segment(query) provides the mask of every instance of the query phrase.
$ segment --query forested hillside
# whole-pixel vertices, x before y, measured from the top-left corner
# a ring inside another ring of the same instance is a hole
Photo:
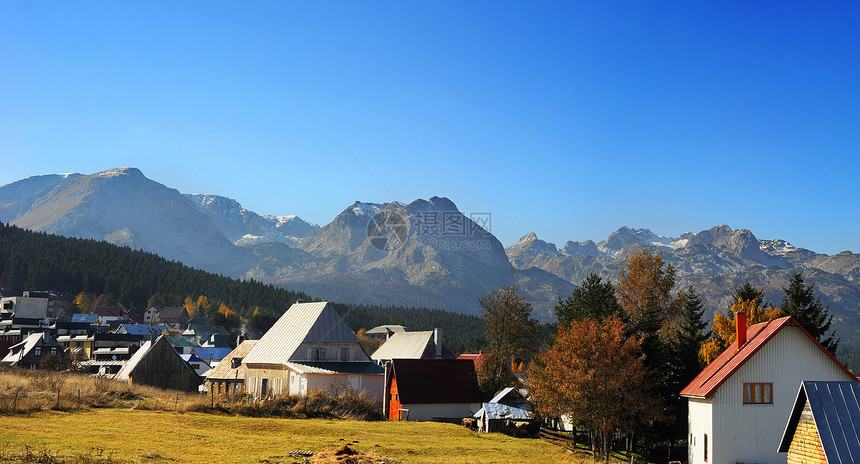
[[[299,300],[308,301],[326,296],[321,294],[312,296],[251,280],[238,280],[194,269],[174,261],[169,261],[154,254],[93,240],[70,238],[31,231],[0,223],[0,288],[16,292],[28,290],[51,290],[60,293],[106,295],[107,301],[119,301],[130,309],[133,316],[139,317],[151,302],[181,306],[187,297],[195,300],[202,294],[210,301],[221,302],[243,319],[266,318],[269,325],[293,303]],[[428,330],[438,327],[443,329],[444,337],[455,351],[475,351],[482,346],[482,326],[479,318],[437,310],[343,304],[336,304],[337,309],[352,330],[366,329],[383,324],[402,324],[413,330]]]

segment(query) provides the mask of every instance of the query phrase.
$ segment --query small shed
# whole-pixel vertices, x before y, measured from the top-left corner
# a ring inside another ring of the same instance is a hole
[[[787,454],[787,464],[813,463],[830,464],[847,464],[860,462],[860,396],[860,382],[850,381],[802,381],[779,446],[779,452]]]
[[[473,415],[477,423],[478,430],[484,432],[500,432],[515,435],[530,435],[533,430],[534,421],[531,407],[526,400],[524,392],[513,387],[506,387],[494,396],[489,402],[483,403],[481,409]]]

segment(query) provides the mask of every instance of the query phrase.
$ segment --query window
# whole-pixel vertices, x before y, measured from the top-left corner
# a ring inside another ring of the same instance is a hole
[[[744,383],[743,388],[743,404],[773,404],[772,391],[773,387],[773,383]]]
[[[341,348],[341,361],[350,361],[350,349],[348,348]]]
[[[708,460],[708,435],[706,434],[704,434],[704,461],[707,462]]]
[[[313,351],[313,361],[321,361],[325,360],[325,349],[323,348],[315,348]]]
[[[36,346],[34,349],[34,356],[39,357],[41,356],[41,348],[40,346]]]

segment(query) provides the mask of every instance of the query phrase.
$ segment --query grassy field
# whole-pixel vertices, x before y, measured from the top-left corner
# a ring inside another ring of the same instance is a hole
[[[109,408],[69,412],[48,411],[0,416],[0,460],[15,462],[29,451],[45,454],[56,462],[155,463],[179,462],[224,463],[302,462],[288,456],[291,450],[313,451],[318,459],[320,451],[331,451],[345,444],[375,458],[369,462],[434,463],[579,463],[582,457],[534,439],[517,439],[498,434],[479,434],[457,425],[432,423],[368,422],[340,420],[255,418],[207,414]]]

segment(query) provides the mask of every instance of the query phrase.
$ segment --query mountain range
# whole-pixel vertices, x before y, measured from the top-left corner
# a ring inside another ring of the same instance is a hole
[[[592,271],[613,282],[629,256],[642,248],[659,254],[677,269],[678,288],[694,285],[710,313],[727,310],[731,292],[745,281],[764,289],[766,298],[778,305],[791,273],[802,269],[806,283],[814,283],[824,304],[829,305],[839,325],[854,324],[860,317],[860,256],[847,251],[831,256],[792,246],[784,240],[758,240],[751,231],[722,225],[676,238],[660,236],[647,229],[620,228],[603,241],[567,241],[560,249],[530,233],[506,249],[478,219],[461,214],[454,203],[444,197],[381,204],[354,202],[322,228],[293,215],[263,215],[244,209],[238,201],[213,194],[184,194],[145,177],[137,168],[119,168],[88,175],[70,174],[34,176],[0,187],[0,221],[29,229],[67,236],[102,240],[147,251],[205,270],[237,278],[252,278],[335,301],[440,308],[463,313],[480,314],[476,298],[507,285],[514,285],[533,303],[538,319],[552,320],[552,308]]]

